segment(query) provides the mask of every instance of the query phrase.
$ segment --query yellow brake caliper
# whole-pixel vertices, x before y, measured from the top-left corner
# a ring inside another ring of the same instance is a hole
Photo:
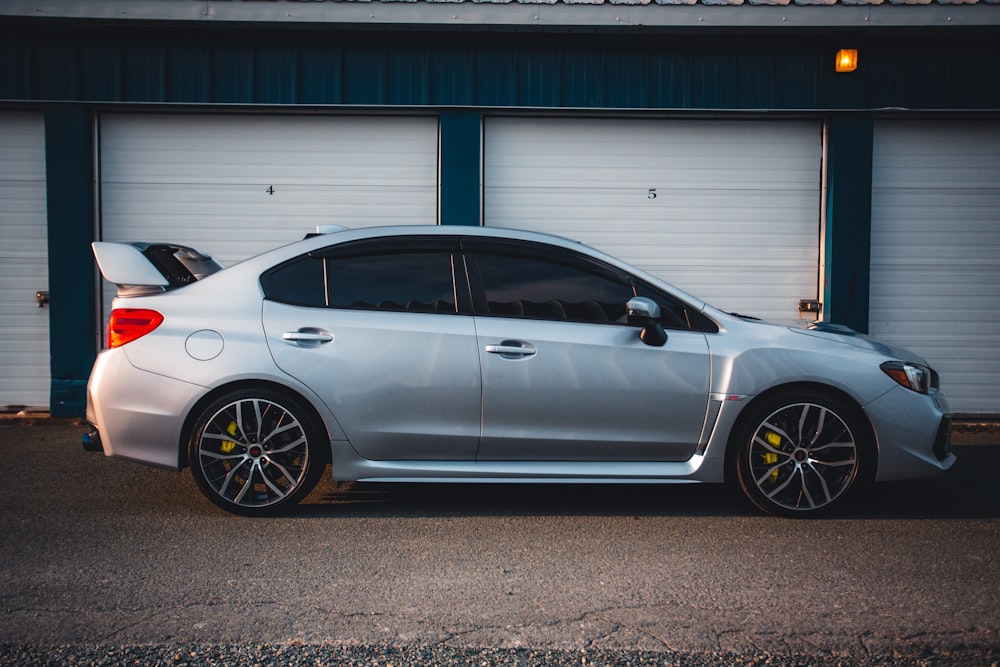
[[[227,454],[232,452],[236,448],[236,443],[230,440],[226,440],[222,442],[220,449],[222,453]],[[237,423],[233,420],[227,428],[227,432],[232,436],[236,436],[237,427]]]
[[[780,447],[781,441],[781,436],[776,433],[768,431],[765,435],[765,440],[776,449]],[[765,464],[769,466],[778,463],[778,457],[777,453],[771,452],[766,452],[762,455]],[[779,471],[777,468],[770,473],[769,480],[772,484],[777,483],[779,476]]]

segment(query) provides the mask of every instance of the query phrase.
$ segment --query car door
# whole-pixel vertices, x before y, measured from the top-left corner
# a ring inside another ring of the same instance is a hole
[[[476,322],[483,373],[483,434],[478,460],[612,461],[677,461],[689,459],[698,445],[708,404],[710,360],[705,333],[687,328],[668,328],[666,344],[656,347],[640,341],[640,330],[624,322],[627,301],[637,293],[631,277],[572,255],[505,243],[501,249],[484,245],[467,254],[477,316]]]
[[[479,444],[481,376],[474,323],[468,304],[468,292],[463,272],[461,294],[456,292],[453,274],[454,253],[439,238],[425,242],[413,237],[396,242],[383,240],[314,254],[275,268],[261,278],[265,293],[263,321],[268,344],[277,366],[314,390],[335,416],[354,448],[365,458],[376,460],[472,460]]]

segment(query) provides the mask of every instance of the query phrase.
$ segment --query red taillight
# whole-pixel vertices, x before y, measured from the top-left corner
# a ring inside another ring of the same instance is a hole
[[[118,347],[142,337],[155,329],[163,322],[163,316],[159,312],[147,309],[114,309],[110,316],[107,331],[107,348],[113,348]]]

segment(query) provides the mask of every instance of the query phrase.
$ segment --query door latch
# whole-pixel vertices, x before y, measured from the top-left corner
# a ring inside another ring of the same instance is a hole
[[[36,291],[35,297],[39,308],[41,308],[50,303],[49,291]]]
[[[819,300],[811,299],[801,299],[798,304],[798,310],[800,314],[809,313],[819,313],[822,309],[822,304]]]

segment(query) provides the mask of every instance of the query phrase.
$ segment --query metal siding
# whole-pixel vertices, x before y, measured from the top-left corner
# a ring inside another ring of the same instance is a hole
[[[39,42],[34,44],[32,61],[33,69],[31,87],[33,98],[41,100],[77,100],[78,70],[76,47],[74,43],[54,42]]]
[[[124,51],[124,99],[128,101],[159,102],[166,101],[166,52],[161,45],[152,44],[150,45],[133,45]]]
[[[771,91],[770,99],[760,94],[761,108],[801,109],[820,108],[824,106],[820,92],[820,80],[817,76],[817,72],[822,72],[822,64],[816,56],[808,54],[800,54],[794,58],[783,58],[778,62],[775,76],[762,91]],[[832,62],[832,56],[828,59]]]
[[[600,52],[584,51],[572,51],[565,54],[562,60],[562,66],[561,105],[567,107],[598,107],[605,106],[603,59]]]
[[[649,70],[649,103],[652,108],[686,108],[691,106],[691,99],[690,79],[688,75],[689,57],[684,53],[651,53],[647,59],[647,66]]]
[[[866,92],[866,81],[861,72],[832,74],[826,77],[823,87],[823,95],[818,102],[825,108],[854,109],[865,108]]]
[[[635,35],[538,33],[381,31],[369,32],[272,31],[201,24],[183,32],[135,24],[130,31],[102,25],[84,31],[67,27],[45,29],[0,25],[4,99],[261,104],[469,105],[600,108],[727,109],[869,109],[874,108],[995,109],[1000,107],[1000,60],[997,43],[978,32],[966,35],[935,33],[933,42],[943,55],[927,63],[925,34],[853,38],[862,53],[858,72],[834,75],[831,60],[844,39],[834,36],[786,36],[779,40],[740,35],[642,34]]]
[[[301,50],[299,74],[301,83],[300,88],[300,102],[304,104],[339,104],[342,100],[342,87],[343,83],[342,66],[342,54],[340,49],[335,47],[306,47]]]
[[[612,120],[487,118],[485,148],[485,223],[494,226],[523,227],[564,235],[604,249],[721,307],[779,320],[796,319],[798,299],[817,297],[819,238],[819,183],[821,159],[821,136],[819,123],[735,121],[618,121]]]
[[[710,54],[705,56],[693,59],[691,70],[692,84],[692,105],[696,108],[731,108],[735,106],[732,96],[732,63],[729,54]]]
[[[481,224],[481,174],[482,116],[478,111],[446,111],[440,115],[440,219],[442,225],[466,225],[477,226]]]
[[[872,235],[871,332],[878,337],[907,346],[930,362],[941,374],[942,388],[955,412],[1000,414],[1000,195],[1000,124],[970,122],[949,126],[934,123],[885,121],[876,123],[873,174]]]
[[[981,109],[1000,109],[1000,86],[996,82],[1000,81],[1000,41],[994,37],[994,51],[984,56],[975,52],[960,52],[950,54],[951,66],[945,76],[932,83],[920,78],[920,83],[925,91],[933,90],[938,86],[950,92],[949,98],[955,101],[949,105],[954,108]]]
[[[167,79],[167,98],[172,101],[191,103],[207,103],[211,101],[211,51],[208,47],[181,45],[168,48],[166,73]]]
[[[93,123],[91,114],[84,105],[59,105],[45,110],[45,146],[49,284],[52,303],[49,319],[50,326],[51,388],[50,412],[55,417],[83,416],[85,410],[87,381],[96,355],[94,301],[91,278],[95,275],[95,264],[88,247],[94,239],[94,188]]]
[[[30,55],[31,51],[26,42],[20,40],[12,39],[5,41],[0,38],[0,99],[31,99],[33,96],[30,84],[32,69]]]
[[[212,101],[218,103],[248,103],[254,99],[254,53],[251,47],[228,46],[224,48],[217,48],[213,50],[212,68]]]
[[[772,96],[768,93],[773,90],[776,73],[775,59],[771,53],[753,53],[742,55],[735,60],[734,68],[737,106],[746,107],[770,108],[773,104]]]
[[[344,102],[348,104],[359,104],[378,105],[387,103],[386,86],[387,82],[386,71],[387,54],[385,49],[374,48],[355,48],[345,49],[344,60]]]
[[[872,180],[872,144],[873,122],[868,116],[839,115],[831,118],[827,126],[827,182],[825,236],[823,319],[848,326],[858,331],[868,332],[870,267]]]
[[[49,315],[52,307],[38,308],[34,296],[36,290],[48,290],[45,154],[43,116],[35,113],[2,113],[0,117],[0,231],[4,240],[0,250],[0,328],[4,333],[4,341],[0,349],[0,406],[17,405],[48,408],[50,391],[49,344]]]
[[[123,96],[122,54],[121,49],[118,45],[97,45],[81,48],[81,98],[89,100],[120,100]]]
[[[387,60],[388,65],[387,82],[387,100],[389,104],[410,104],[425,105],[430,102],[429,73],[430,66],[428,53],[426,49],[400,49],[389,49]]]
[[[559,58],[554,56],[553,52],[523,51],[518,54],[518,85],[517,98],[513,104],[528,106],[553,107],[560,107],[562,92],[560,88],[561,78],[559,68]]]
[[[610,107],[621,108],[643,108],[648,106],[648,93],[645,57],[639,53],[627,53],[615,52],[607,55],[605,62],[605,81],[606,93],[605,104]]]
[[[474,64],[475,60],[470,49],[436,49],[430,54],[431,64],[431,103],[439,105],[466,105],[475,99],[476,82]]]
[[[508,50],[478,50],[475,55],[475,95],[473,99],[475,104],[485,106],[497,106],[510,105],[512,100],[516,100],[518,91],[517,60],[514,53]]]
[[[269,104],[292,104],[298,102],[298,64],[297,53],[293,50],[281,47],[266,46],[256,48],[255,53],[255,102]]]
[[[865,101],[875,108],[890,107],[897,103],[904,103],[904,97],[902,93],[905,88],[906,78],[905,71],[900,68],[905,63],[896,54],[883,54],[878,58],[867,58],[863,61],[860,60],[863,56],[859,53],[859,68],[864,67],[864,72],[868,87]]]

